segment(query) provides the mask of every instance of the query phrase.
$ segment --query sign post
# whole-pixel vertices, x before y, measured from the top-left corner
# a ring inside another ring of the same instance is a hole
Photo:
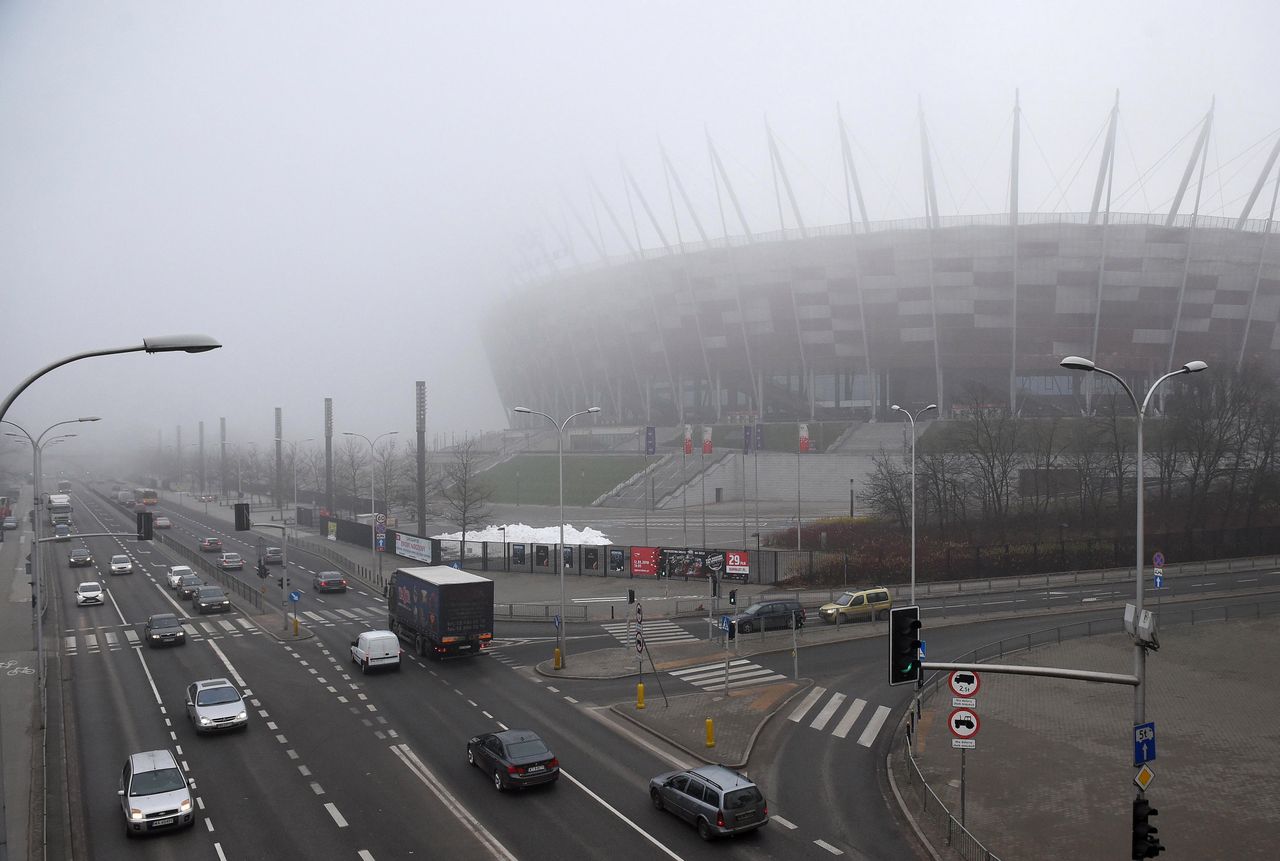
[[[294,590],[289,593],[289,600],[293,606],[293,634],[296,638],[299,633],[298,610],[298,605],[301,599],[301,594],[299,590]]]
[[[976,737],[980,724],[975,708],[974,698],[980,687],[980,679],[975,672],[961,670],[952,672],[949,679],[949,684],[954,696],[952,701],[953,709],[948,718],[948,726],[953,736],[953,748],[959,748],[961,753],[960,764],[960,824],[965,826],[966,812],[966,750],[976,748]]]

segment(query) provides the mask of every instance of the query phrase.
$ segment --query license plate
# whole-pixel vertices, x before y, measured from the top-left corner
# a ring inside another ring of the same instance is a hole
[[[175,821],[175,817],[169,817],[169,818],[158,820],[152,822],[152,827],[159,827],[173,824]]]
[[[545,771],[544,766],[538,765],[527,767],[526,771],[530,773]]]
[[[468,650],[472,649],[472,645],[468,644],[467,645],[463,645],[458,647],[458,650]]]

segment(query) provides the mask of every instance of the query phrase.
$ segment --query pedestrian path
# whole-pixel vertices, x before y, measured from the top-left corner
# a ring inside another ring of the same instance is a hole
[[[646,644],[650,644],[695,641],[700,639],[670,620],[663,619],[644,622],[642,628],[643,638]],[[603,624],[604,629],[622,644],[628,646],[634,645],[634,639],[637,628],[634,622],[628,627],[628,622],[609,622]]]
[[[670,675],[706,691],[723,690],[764,683],[785,680],[787,677],[745,659],[728,660],[726,672],[726,662],[722,661],[669,671]],[[646,640],[649,635],[646,629]]]
[[[92,654],[143,645],[139,631],[142,625],[126,625],[104,626],[88,629],[67,629],[72,633],[64,633],[63,640],[64,653],[70,656],[87,653]],[[214,619],[193,619],[183,623],[182,627],[189,641],[212,640],[227,637],[238,637],[261,634],[261,630],[246,618],[233,617]]]
[[[384,628],[387,622],[387,610],[382,607],[355,607],[348,609],[317,610],[299,610],[297,616],[307,618],[308,623],[323,627],[331,627],[341,624],[357,624],[363,626],[375,623]]]
[[[788,720],[797,724],[803,723],[818,703],[824,701],[822,706],[808,723],[809,728],[825,733],[833,718],[843,710],[839,719],[829,731],[831,735],[841,739],[846,739],[867,710],[868,702],[860,698],[849,698],[845,693],[833,692],[827,698],[828,688],[815,685],[788,716]],[[888,706],[877,706],[870,714],[856,742],[865,747],[871,747],[892,711]]]

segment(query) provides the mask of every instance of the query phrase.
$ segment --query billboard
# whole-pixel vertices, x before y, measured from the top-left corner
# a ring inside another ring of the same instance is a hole
[[[689,579],[708,578],[712,577],[721,578],[724,572],[725,556],[724,551],[704,549],[695,550],[687,549],[669,549],[665,548],[660,550],[660,566],[661,576],[669,578],[679,577]]]
[[[659,549],[651,547],[631,547],[631,576],[657,576],[659,572],[658,563]]]
[[[412,535],[396,532],[396,554],[430,564],[434,564],[431,552],[431,542],[427,539]]]
[[[722,579],[746,583],[750,573],[750,559],[747,551],[725,551],[725,566]]]

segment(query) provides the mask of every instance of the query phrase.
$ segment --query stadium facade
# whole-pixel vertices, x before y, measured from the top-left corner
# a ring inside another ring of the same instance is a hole
[[[1280,367],[1280,243],[1274,235],[1275,195],[1267,184],[1280,149],[1279,138],[1239,217],[1227,219],[1197,213],[1212,112],[1206,118],[1169,212],[1132,214],[1109,211],[1116,117],[1113,112],[1090,212],[1041,214],[1018,213],[1015,180],[1008,213],[946,218],[937,213],[928,158],[924,161],[926,216],[916,220],[872,222],[851,193],[849,222],[820,228],[801,226],[770,234],[747,234],[699,241],[633,249],[629,257],[557,274],[510,295],[490,320],[488,351],[502,401],[560,415],[599,404],[601,423],[622,425],[886,418],[891,404],[938,404],[944,417],[978,402],[1035,412],[1075,412],[1083,402],[1087,377],[1058,366],[1064,355],[1083,355],[1124,376],[1136,389],[1193,358],[1225,370],[1252,364]],[[775,177],[794,204],[784,170],[775,162]],[[1249,217],[1265,188],[1259,209],[1271,208],[1263,218]],[[1015,123],[1012,169],[1017,177],[1018,146]],[[852,167],[846,146],[846,187]]]

